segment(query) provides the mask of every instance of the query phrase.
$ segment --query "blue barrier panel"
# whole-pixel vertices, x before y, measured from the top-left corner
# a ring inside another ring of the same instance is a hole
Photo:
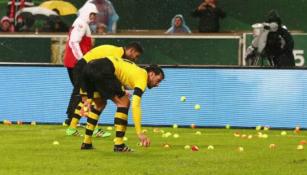
[[[273,127],[283,127],[292,128],[298,125],[307,129],[307,120],[305,116],[307,109],[306,105],[307,97],[305,90],[307,87],[307,71],[303,69],[288,70],[260,69],[211,68],[164,68],[166,76],[166,80],[162,82],[160,87],[145,91],[143,98],[142,106],[143,110],[143,124],[150,125],[171,125],[175,123],[182,125],[189,125],[194,123],[199,126],[224,126],[228,124],[241,127],[253,127],[257,125],[265,125]],[[33,67],[11,66],[0,66],[0,92],[1,96],[0,111],[0,120],[7,119],[13,121],[19,120],[29,122],[33,120],[38,122],[57,123],[62,122],[65,118],[65,113],[71,90],[71,86],[67,74],[66,69],[62,67]],[[106,124],[112,124],[115,107],[110,101],[108,106],[102,115],[101,123]],[[198,110],[193,109],[195,104],[199,104],[202,108]],[[186,96],[186,102],[180,102],[180,96]],[[133,125],[131,114],[129,114],[129,123]]]

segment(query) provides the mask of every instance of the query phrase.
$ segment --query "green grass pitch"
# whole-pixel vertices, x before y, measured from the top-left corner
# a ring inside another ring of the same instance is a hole
[[[112,152],[114,131],[112,131],[112,136],[108,138],[94,138],[94,145],[96,149],[92,150],[79,150],[83,137],[73,137],[65,136],[65,127],[53,125],[38,125],[34,126],[28,125],[12,125],[10,126],[0,125],[0,175],[55,175],[59,174],[64,175],[131,175],[203,175],[207,174],[214,175],[218,174],[229,175],[262,175],[266,174],[273,175],[293,174],[298,175],[303,175],[307,174],[307,144],[303,150],[297,150],[297,145],[303,140],[307,140],[307,131],[302,131],[299,135],[287,130],[287,136],[280,136],[281,131],[276,130],[262,131],[260,132],[267,134],[269,138],[258,138],[257,130],[231,129],[217,129],[165,128],[159,128],[166,132],[177,133],[181,137],[177,138],[171,136],[167,138],[163,138],[161,133],[154,133],[152,127],[145,128],[152,141],[151,147],[147,148],[137,146],[138,141],[133,128],[129,127],[126,135],[128,139],[127,144],[136,151],[132,153],[116,153]],[[199,151],[184,150],[184,145],[198,145]],[[242,135],[253,135],[252,139],[243,138],[234,136],[234,132],[238,132]],[[215,150],[207,150],[208,145],[213,145]],[[275,144],[276,148],[270,149],[269,144]],[[164,148],[163,144],[169,144],[171,148]],[[245,149],[241,152],[237,150],[239,146]],[[196,135],[195,131],[200,131],[202,135]],[[84,133],[84,128],[79,128],[80,132]],[[59,141],[58,145],[53,144],[54,141]]]

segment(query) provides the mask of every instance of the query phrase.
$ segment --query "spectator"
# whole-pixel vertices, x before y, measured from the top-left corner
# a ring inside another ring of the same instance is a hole
[[[220,28],[220,26],[219,22],[220,18],[224,18],[226,15],[224,11],[220,8],[216,6],[216,1],[214,0],[203,0],[203,2],[196,8],[192,14],[193,17],[198,17],[200,18],[199,23],[199,28],[198,26],[199,31],[204,33],[207,32],[218,32]]]
[[[273,11],[270,11],[266,21],[269,25],[268,24],[268,28],[274,23],[278,25],[277,30],[275,31],[270,30],[267,37],[266,45],[264,49],[265,53],[265,56],[267,56],[270,62],[273,63],[273,66],[278,68],[285,67],[295,67],[295,61],[293,53],[294,43],[294,41],[291,35],[283,24],[279,15],[276,10],[271,10]]]
[[[172,19],[171,23],[171,27],[166,31],[166,34],[183,33],[189,33],[190,35],[191,31],[187,25],[185,23],[185,19],[184,21],[183,15],[179,14],[175,15]]]
[[[114,8],[112,4],[109,0],[88,0],[84,5],[83,7],[89,5],[87,4],[91,3],[95,4],[98,10],[97,19],[96,21],[97,23],[91,23],[90,26],[93,33],[96,33],[97,31],[97,24],[100,23],[102,23],[106,25],[107,27],[107,33],[116,33],[117,23],[119,17]],[[80,15],[80,10],[79,13]]]
[[[66,24],[58,17],[54,19],[52,19],[50,20],[51,28],[51,32],[68,32],[69,30]]]
[[[107,26],[105,24],[101,23],[97,23],[97,27],[96,30],[97,28],[96,33],[99,34],[106,34],[107,30]]]
[[[12,25],[10,21],[9,17],[5,16],[1,19],[1,27],[0,32],[11,32],[11,28],[12,30],[11,25]]]
[[[8,5],[7,8],[7,16],[11,19],[9,20],[13,23],[15,23],[15,16],[17,11],[20,10],[25,7],[30,7],[34,6],[34,2],[33,4],[32,0],[22,0],[18,1],[14,0],[9,0],[7,4]],[[11,28],[10,31],[13,32],[15,31],[15,27],[14,25],[10,25]]]
[[[51,32],[67,32],[69,31],[69,27],[62,21],[60,17],[56,17],[55,18],[51,18],[49,19],[50,27]],[[54,11],[60,16],[60,14],[59,10],[55,9],[52,10]]]
[[[15,27],[15,31],[18,32],[26,31],[27,30],[26,27],[25,22],[22,16],[17,16],[16,21]]]
[[[10,17],[14,17],[17,11],[25,7],[33,7],[34,5],[35,4],[31,1],[33,0],[25,0],[21,1],[23,0],[18,1],[14,0],[9,0],[7,3],[7,16]]]

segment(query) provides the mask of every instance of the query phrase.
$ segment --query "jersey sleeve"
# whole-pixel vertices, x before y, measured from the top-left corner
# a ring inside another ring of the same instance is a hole
[[[140,80],[136,82],[132,99],[132,113],[135,126],[136,132],[138,134],[142,133],[141,132],[141,122],[142,116],[141,103],[141,99],[144,92],[147,86],[147,73],[144,72],[143,74],[139,74],[139,77],[136,79]]]
[[[83,57],[83,54],[80,47],[80,43],[82,39],[82,37],[86,34],[86,30],[85,26],[79,25],[75,25],[71,32],[69,43],[69,45],[71,49],[73,54],[74,54],[75,58],[79,60],[80,59]]]
[[[137,135],[138,134],[142,133],[141,132],[141,121],[142,117],[141,102],[141,97],[143,93],[142,89],[136,88],[135,87],[132,99],[132,113],[135,127]]]

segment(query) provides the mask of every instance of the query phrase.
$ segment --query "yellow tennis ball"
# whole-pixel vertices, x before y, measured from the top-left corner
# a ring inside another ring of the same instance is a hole
[[[186,96],[181,96],[180,100],[181,102],[185,102],[186,100]]]
[[[200,110],[201,108],[202,107],[198,104],[197,103],[194,107],[195,110]]]

